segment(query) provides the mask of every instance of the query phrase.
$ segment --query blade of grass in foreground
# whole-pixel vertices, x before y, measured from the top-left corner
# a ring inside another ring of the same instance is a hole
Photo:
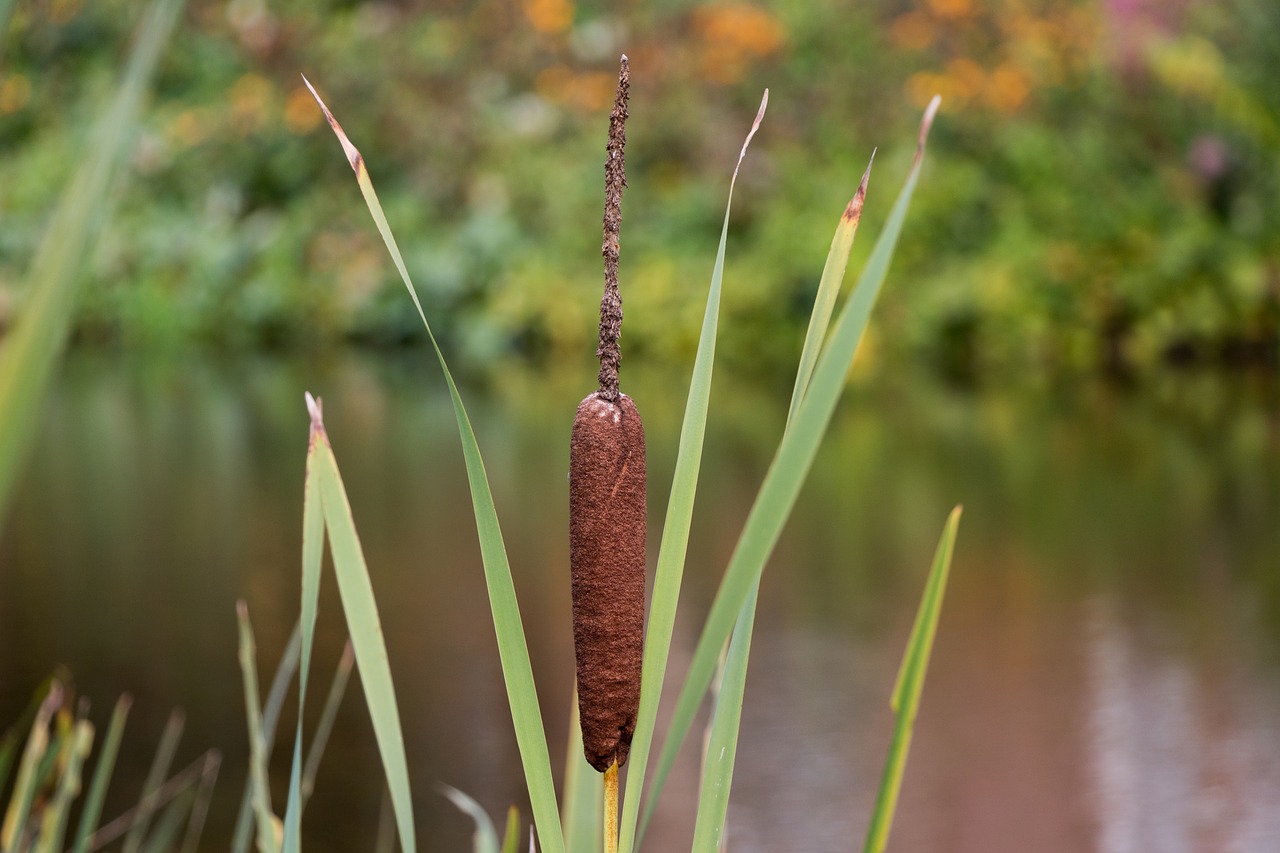
[[[424,325],[448,386],[463,449],[489,599],[515,733],[522,760],[534,821],[544,853],[563,853],[563,839],[547,743],[510,568],[486,472],[473,429],[448,366],[431,329],[371,181],[363,159],[305,76],[305,81],[342,146],[370,212]]]
[[[471,817],[475,825],[472,849],[474,853],[499,853],[499,841],[494,827],[489,817],[482,807],[472,798],[459,790],[447,785],[441,784],[439,789],[459,810]]]
[[[62,850],[71,803],[80,792],[82,764],[92,748],[94,736],[93,725],[79,717],[61,737],[62,742],[58,761],[62,768],[55,796],[44,811],[39,845],[36,853],[57,853]]]
[[[403,736],[387,652],[369,575],[347,497],[323,422],[320,404],[308,396],[308,407],[311,419],[311,435],[308,467],[318,478],[319,496],[341,600],[375,735],[379,748],[397,824],[401,846],[405,853],[416,853],[416,844],[408,769]]]
[[[728,226],[736,177],[751,141],[761,124],[768,104],[768,90],[765,90],[758,112],[744,142],[731,180],[723,224],[712,274],[679,442],[678,453],[659,551],[644,648],[640,704],[631,749],[627,785],[620,821],[620,853],[631,853],[635,846],[639,807],[668,659],[687,549],[702,454],[713,370]]]
[[[733,776],[747,670],[759,589],[758,577],[735,623],[721,673],[702,771],[702,779],[696,817],[693,850],[718,850],[721,846]],[[870,162],[857,189],[842,215],[834,236],[819,284],[804,343],[788,418],[789,425],[802,399],[827,330],[859,223],[871,171]]]
[[[115,763],[131,703],[131,697],[126,694],[118,700],[109,723],[77,829],[73,846],[74,853],[88,853],[88,839],[96,829],[101,815],[107,789]]]
[[[268,761],[273,751],[278,722],[289,687],[299,662],[301,624],[296,622],[285,649],[282,654],[261,712],[264,753]],[[250,845],[254,825],[252,795],[252,768],[247,775],[239,813],[231,847],[232,853],[246,853]]]
[[[163,732],[145,782],[139,810],[135,821],[125,838],[122,848],[123,853],[137,853],[147,832],[152,818],[161,804],[158,795],[166,780],[185,726],[185,715],[176,709],[171,714]]]
[[[586,762],[583,750],[576,687],[572,699],[570,729],[567,746],[562,822],[566,853],[598,853],[602,848],[602,838],[599,829],[603,805],[603,787],[599,783],[599,774]]]
[[[882,853],[886,847],[899,793],[928,664],[930,658],[950,568],[961,510],[958,505],[950,514],[937,548],[931,570],[899,673],[890,705],[896,715],[893,735],[874,809],[869,826],[864,853]]]
[[[150,5],[115,98],[88,136],[89,150],[66,191],[36,253],[28,279],[29,289],[19,320],[0,346],[0,524],[6,515],[8,500],[42,411],[44,395],[69,332],[80,283],[80,266],[100,226],[110,187],[127,153],[128,132],[136,124],[146,86],[182,5],[182,0],[157,0]]]
[[[319,483],[314,464],[322,425],[322,405],[308,394],[306,400],[312,419],[304,479],[304,497],[302,553],[301,612],[300,619],[299,702],[286,810],[283,848],[286,853],[295,853],[301,848],[300,829],[303,798],[302,789],[303,719],[316,617],[323,555],[325,525]]]
[[[886,275],[919,175],[927,134],[940,101],[936,96],[923,117],[913,166],[853,292],[845,306],[818,361],[809,388],[781,442],[754,503],[724,575],[690,663],[648,795],[644,824],[650,819],[662,787],[717,668],[720,652],[732,631],[742,606],[763,570],[803,484],[839,398],[849,368]]]
[[[261,853],[272,853],[279,849],[275,828],[276,819],[271,810],[269,789],[267,781],[267,758],[264,740],[256,661],[256,647],[245,602],[239,600],[237,607],[239,638],[239,655],[246,706],[246,715],[250,741],[250,771],[252,779],[251,790],[257,822],[257,834],[258,848]]]

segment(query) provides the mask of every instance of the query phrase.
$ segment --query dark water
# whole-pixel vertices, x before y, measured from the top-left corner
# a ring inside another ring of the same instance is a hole
[[[851,387],[763,583],[730,817],[731,850],[844,850],[861,838],[889,737],[888,694],[938,532],[953,503],[967,507],[892,842],[896,851],[1272,851],[1280,847],[1280,388],[1273,380],[1172,374],[1127,390],[1098,383],[956,391],[906,377]],[[101,725],[119,692],[135,698],[112,801],[122,808],[136,793],[170,709],[187,713],[179,765],[214,745],[225,752],[206,848],[225,849],[248,752],[233,614],[236,598],[248,600],[265,671],[283,647],[297,610],[306,389],[321,394],[381,607],[405,728],[423,848],[464,849],[471,827],[433,788],[444,781],[472,794],[495,816],[524,801],[452,413],[435,365],[425,357],[157,363],[79,354],[66,365],[13,513],[0,534],[0,719],[13,719],[43,676],[65,664]],[[513,374],[465,390],[502,517],[554,757],[564,756],[572,673],[567,572],[567,428],[591,373],[587,363],[557,374]],[[781,429],[789,391],[743,383],[718,373],[673,664],[680,673]],[[381,798],[376,750],[358,689],[348,694],[303,827],[309,850],[369,850]],[[654,532],[664,508],[688,378],[629,369],[628,385],[647,418]],[[691,752],[669,786],[648,850],[687,848],[697,767]],[[317,683],[323,685],[340,652],[344,626],[330,577],[323,592]],[[278,755],[275,802],[282,803],[286,761]]]

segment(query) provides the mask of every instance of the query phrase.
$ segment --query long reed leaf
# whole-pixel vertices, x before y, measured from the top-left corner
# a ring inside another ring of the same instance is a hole
[[[309,439],[305,473],[302,548],[299,684],[299,695],[294,747],[287,799],[283,848],[286,853],[297,853],[301,845],[300,831],[303,797],[302,793],[303,761],[303,730],[304,712],[317,611],[324,543],[325,524],[319,484],[314,465],[323,428],[321,404],[308,393],[305,400],[312,417],[312,427]]]
[[[519,811],[514,805],[509,807],[506,827],[501,847],[501,853],[518,853],[520,839],[520,820]]]
[[[114,768],[132,700],[128,694],[119,697],[114,709],[101,747],[91,783],[80,817],[73,843],[73,853],[87,853],[89,838],[95,832],[101,815],[106,793]]]
[[[704,758],[693,845],[694,850],[719,850],[724,841],[724,829],[735,763],[749,656],[759,590],[758,577],[736,621],[722,667]],[[803,346],[787,422],[788,429],[806,390],[829,325],[860,219],[872,168],[870,161],[860,183],[840,218],[820,280]]]
[[[85,157],[64,194],[38,248],[28,276],[29,288],[19,319],[0,347],[0,523],[5,517],[12,490],[41,415],[45,393],[69,331],[78,296],[81,264],[101,226],[109,189],[127,153],[127,140],[137,121],[146,87],[182,5],[182,0],[156,0],[148,8],[115,96],[94,127]]]
[[[276,833],[276,819],[271,808],[267,769],[267,751],[263,729],[256,662],[256,648],[246,604],[240,600],[237,604],[239,640],[239,660],[241,668],[250,742],[250,759],[251,789],[257,823],[258,850],[262,853],[274,853],[280,848]]]
[[[387,652],[369,574],[339,470],[317,405],[309,407],[311,416],[311,453],[319,483],[319,496],[341,600],[395,814],[401,846],[406,853],[416,853],[416,844],[409,776],[403,734]]]
[[[278,723],[292,678],[299,664],[301,643],[301,622],[295,624],[276,669],[266,700],[261,709],[261,722],[264,754],[268,762],[273,752]],[[253,789],[252,768],[247,772],[246,781],[231,847],[232,853],[247,853],[253,832],[254,816],[252,797]]]
[[[764,117],[769,99],[766,90],[755,118],[743,144],[731,180],[717,253],[713,269],[679,442],[677,458],[657,562],[644,649],[639,710],[631,747],[627,786],[620,821],[620,853],[631,853],[635,846],[640,800],[652,746],[658,707],[666,671],[684,567],[702,454],[713,371],[727,235],[734,185],[747,150]]]
[[[566,853],[598,853],[602,848],[602,839],[599,830],[603,804],[603,791],[599,781],[599,773],[588,764],[583,752],[576,687],[572,699],[571,716],[566,758],[562,821]]]
[[[837,403],[848,370],[888,269],[919,176],[925,141],[939,102],[936,97],[923,117],[913,166],[854,290],[818,360],[808,388],[792,422],[779,445],[730,560],[694,652],[648,794],[645,810],[645,824],[652,814],[657,798],[716,670],[720,652],[729,637],[743,605],[773,549],[807,474]]]
[[[563,840],[548,749],[522,623],[509,564],[481,453],[471,424],[447,363],[432,331],[369,176],[365,161],[311,85],[304,79],[343,148],[369,210],[420,317],[446,379],[461,440],[502,669],[535,824],[544,852],[563,853]]]
[[[891,706],[895,714],[895,726],[864,848],[864,853],[882,853],[886,847],[899,794],[921,695],[942,606],[962,507],[957,506],[950,514],[940,539],[891,700]]]

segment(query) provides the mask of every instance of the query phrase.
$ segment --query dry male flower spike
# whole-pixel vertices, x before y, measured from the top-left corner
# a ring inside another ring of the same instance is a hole
[[[598,355],[600,361],[599,390],[587,396],[577,409],[571,436],[569,499],[573,619],[580,715],[586,761],[602,772],[627,760],[638,711],[642,655],[646,557],[646,482],[644,431],[634,402],[618,390],[622,306],[618,288],[620,205],[625,182],[624,154],[629,74],[627,58],[623,55],[607,145],[603,254],[605,261],[605,288],[601,304]]]

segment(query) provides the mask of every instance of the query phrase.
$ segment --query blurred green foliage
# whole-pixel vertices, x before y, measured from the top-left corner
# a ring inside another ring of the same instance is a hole
[[[724,302],[727,357],[774,371],[794,362],[831,230],[876,145],[880,146],[865,217],[873,234],[910,159],[919,109],[934,90],[945,97],[929,168],[863,359],[925,354],[954,371],[1143,364],[1167,359],[1275,361],[1280,301],[1280,7],[1269,0],[948,0],[788,3],[581,3],[559,0],[328,3],[192,2],[159,73],[155,100],[97,259],[78,327],[79,339],[135,346],[294,346],[345,339],[393,345],[421,335],[299,72],[315,81],[366,158],[430,314],[457,355],[476,364],[510,354],[539,358],[592,352],[601,279],[599,250],[604,138],[619,53],[628,53],[633,71],[622,259],[628,354],[687,358],[692,352],[729,172],[763,87],[773,99],[732,223]],[[31,0],[14,6],[0,54],[0,322],[21,310],[25,270],[74,155],[128,48],[127,0]]]

